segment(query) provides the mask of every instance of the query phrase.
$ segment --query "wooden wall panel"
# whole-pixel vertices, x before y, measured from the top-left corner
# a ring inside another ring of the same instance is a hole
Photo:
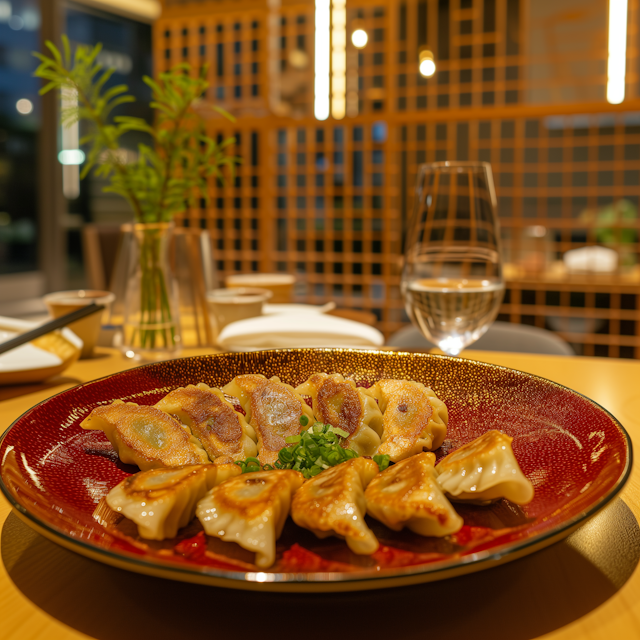
[[[638,94],[637,0],[629,3],[627,101],[615,107],[604,102],[606,75],[606,1],[566,1],[543,12],[524,0],[418,0],[347,3],[348,35],[357,25],[369,33],[369,44],[360,52],[348,44],[346,65],[357,73],[358,114],[341,120],[316,121],[313,117],[314,4],[310,2],[254,2],[206,1],[185,3],[166,0],[164,15],[154,27],[154,57],[159,71],[186,59],[197,69],[207,61],[212,85],[208,97],[238,117],[234,125],[214,117],[207,122],[211,134],[237,137],[236,153],[244,159],[233,182],[211,186],[212,206],[185,212],[184,223],[209,228],[220,271],[225,274],[243,271],[285,271],[298,274],[297,300],[317,304],[334,299],[340,306],[373,310],[384,333],[392,333],[407,321],[398,289],[404,228],[412,207],[416,170],[421,163],[449,160],[490,161],[494,172],[508,268],[509,291],[501,310],[501,318],[556,330],[584,354],[640,358],[640,275],[637,269],[640,190],[640,100]],[[624,266],[618,274],[596,278],[566,275],[560,258],[568,249],[604,242],[618,249]],[[438,69],[433,79],[423,79],[417,72],[418,49],[427,44],[434,52]],[[304,69],[291,64],[300,50],[308,57]],[[530,250],[543,251],[545,260],[531,259]],[[531,239],[532,228],[544,231],[543,238]],[[590,73],[576,73],[577,61]],[[576,103],[576,95],[590,98]]]

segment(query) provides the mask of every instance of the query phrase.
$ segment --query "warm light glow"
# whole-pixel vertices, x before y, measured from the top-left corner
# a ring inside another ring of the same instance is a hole
[[[345,117],[346,107],[346,0],[333,0],[331,16],[332,30],[332,114],[335,119],[341,119]]]
[[[607,101],[612,104],[619,104],[624,101],[625,93],[627,26],[628,13],[627,8],[627,0],[609,0],[609,22],[608,45],[607,92]]]
[[[431,77],[435,72],[436,66],[433,60],[425,60],[420,63],[419,70],[422,76],[427,77]]]
[[[363,29],[356,29],[352,34],[351,38],[353,45],[357,48],[364,48],[368,41],[368,37],[367,32]]]
[[[424,50],[420,51],[419,56],[419,70],[420,74],[424,77],[429,77],[433,76],[436,70],[436,65],[434,59],[433,53],[429,50]]]
[[[288,56],[289,64],[296,69],[304,69],[308,66],[309,60],[309,55],[304,51],[299,49],[291,50]]]
[[[16,110],[22,115],[27,115],[33,112],[33,104],[30,100],[26,99],[19,99],[16,104]]]
[[[330,0],[316,0],[315,23],[315,69],[314,92],[314,114],[317,120],[325,120],[329,117],[330,101],[330,48],[331,44],[330,31],[331,14],[330,7]]]

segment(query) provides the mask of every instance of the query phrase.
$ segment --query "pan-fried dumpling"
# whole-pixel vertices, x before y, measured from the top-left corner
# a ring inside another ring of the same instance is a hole
[[[236,464],[216,465],[189,465],[168,469],[154,469],[137,473],[127,478],[114,487],[106,496],[106,501],[110,508],[131,520],[138,526],[139,535],[144,539],[159,540],[175,537],[179,529],[187,525],[194,517],[197,503],[208,490],[230,478],[241,474],[240,468]]]
[[[257,455],[255,431],[246,421],[244,416],[236,411],[219,390],[201,383],[195,386],[191,385],[172,391],[154,406],[170,415],[189,427],[192,433],[201,443],[212,461],[221,456],[228,456],[233,460],[242,460]]]
[[[206,534],[226,541],[233,542],[248,550],[256,553],[256,564],[265,569],[275,562],[275,543],[281,533],[289,512],[291,497],[304,482],[304,476],[299,472],[291,470],[270,470],[247,473],[227,481],[209,491],[197,505],[196,514],[203,526]]]
[[[207,464],[209,460],[205,451],[197,440],[176,420],[155,407],[123,402],[117,399],[111,405],[98,407],[81,423],[81,427],[88,430],[99,430],[103,431],[118,454],[122,462],[137,465],[142,471],[162,467],[174,467],[189,464]]]
[[[397,462],[425,450],[434,450],[440,447],[446,436],[448,416],[447,408],[442,401],[438,399],[433,391],[420,383],[407,380],[382,379],[369,390],[378,400],[380,409],[383,413],[383,427],[382,442],[378,450],[378,454],[388,454],[392,462]]]
[[[291,511],[292,518],[296,524],[310,530],[319,538],[336,535],[345,539],[350,549],[356,554],[367,555],[374,553],[379,547],[378,541],[365,522],[366,505],[364,495],[364,489],[378,472],[378,466],[373,460],[364,458],[354,458],[328,469],[307,481],[294,496]]]
[[[399,531],[405,526],[419,535],[443,537],[457,531],[463,526],[463,520],[455,511],[440,489],[434,467],[435,455],[429,452],[423,452],[396,463],[377,475],[370,483],[365,492],[367,512],[392,530]]]
[[[297,393],[312,396],[314,416],[318,421],[340,428],[349,434],[345,444],[362,456],[372,456],[378,449],[382,432],[382,414],[373,396],[365,388],[357,388],[353,380],[345,380],[341,374],[328,375],[324,373],[315,373],[304,383],[296,388]]]
[[[527,504],[533,499],[534,491],[532,483],[524,476],[514,455],[511,445],[512,438],[496,430],[490,430],[478,438],[460,447],[441,460],[436,467],[439,485],[452,500],[484,503],[501,498],[505,498],[516,504],[523,505]]]
[[[295,390],[290,385],[283,383],[276,377],[268,379],[258,373],[238,376],[221,390],[225,393],[237,397],[246,413],[246,419],[254,429],[257,437],[258,458],[262,464],[273,464],[278,458],[278,452],[287,445],[285,438],[299,434],[305,428],[300,423],[300,418],[303,414],[308,418],[309,424],[313,424],[313,413],[311,409]]]

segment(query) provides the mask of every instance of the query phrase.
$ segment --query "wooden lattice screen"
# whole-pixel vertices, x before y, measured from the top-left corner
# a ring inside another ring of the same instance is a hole
[[[605,103],[607,2],[575,2],[576,12],[554,13],[552,2],[530,3],[523,0],[422,0],[407,2],[347,2],[348,33],[357,25],[369,33],[368,47],[360,51],[347,45],[347,91],[357,76],[357,115],[320,122],[313,118],[314,3],[284,1],[278,10],[264,2],[203,1],[187,3],[166,0],[163,16],[154,27],[155,64],[160,71],[186,59],[198,70],[206,61],[212,86],[209,97],[238,116],[234,126],[220,119],[209,119],[210,131],[220,136],[234,135],[243,163],[233,184],[211,186],[212,205],[186,212],[183,224],[209,228],[221,273],[253,271],[285,271],[298,274],[297,298],[315,304],[335,299],[340,306],[371,310],[378,316],[380,329],[389,334],[407,322],[398,288],[404,229],[412,204],[416,171],[420,163],[442,160],[483,160],[493,165],[510,282],[500,317],[557,330],[582,354],[640,357],[640,275],[637,269],[640,190],[640,100],[638,94],[637,0],[630,1],[626,101],[616,107]],[[566,275],[559,260],[566,249],[604,242],[618,249],[625,266],[618,275],[591,277]],[[439,69],[428,81],[417,73],[418,47],[430,46]],[[526,262],[529,250],[547,259]]]

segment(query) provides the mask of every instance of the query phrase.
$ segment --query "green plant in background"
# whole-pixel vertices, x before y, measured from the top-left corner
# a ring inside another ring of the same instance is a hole
[[[204,77],[206,66],[200,76],[192,78],[190,65],[183,63],[160,75],[156,81],[146,75],[143,79],[152,91],[151,107],[155,110],[155,120],[152,126],[140,118],[125,116],[111,117],[112,111],[119,105],[136,101],[124,84],[105,89],[105,85],[114,72],[113,68],[104,70],[96,60],[101,50],[101,43],[93,47],[77,46],[73,54],[67,37],[63,36],[63,52],[48,40],[46,44],[52,55],[34,54],[41,62],[34,75],[49,82],[39,92],[44,94],[52,90],[77,94],[77,103],[65,107],[61,114],[62,126],[68,126],[80,120],[90,123],[93,129],[80,140],[80,144],[90,146],[81,176],[86,176],[95,166],[97,176],[110,179],[111,184],[104,190],[120,194],[131,203],[136,222],[166,222],[201,197],[209,202],[208,179],[212,176],[222,179],[224,166],[232,172],[239,158],[227,155],[226,148],[235,142],[231,137],[218,144],[204,133],[201,118],[193,106],[212,109],[232,121],[232,116],[219,107],[199,102],[210,85]],[[154,146],[139,144],[137,161],[129,164],[122,158],[120,138],[129,131],[145,132],[151,136]]]
[[[142,79],[151,89],[154,121],[151,126],[141,118],[111,115],[119,105],[136,101],[123,84],[104,89],[115,69],[105,69],[96,61],[102,45],[90,47],[78,45],[72,53],[68,37],[62,36],[62,52],[50,41],[45,42],[51,56],[33,52],[41,63],[33,75],[47,81],[40,94],[58,89],[63,97],[61,120],[63,127],[82,120],[89,124],[89,132],[79,141],[88,151],[81,178],[95,168],[96,175],[110,180],[104,191],[120,194],[130,203],[137,223],[165,223],[200,199],[209,202],[209,182],[211,178],[222,180],[225,167],[232,175],[239,158],[228,155],[227,148],[235,142],[232,137],[218,143],[206,135],[199,111],[212,110],[233,121],[231,116],[221,108],[200,101],[209,86],[205,78],[206,68],[194,78],[189,64],[181,64],[158,76],[157,81],[146,76]],[[163,271],[160,264],[160,236],[158,228],[151,228],[141,237],[140,256],[141,281],[140,290],[140,334],[137,338],[144,349],[173,345],[176,339]],[[122,153],[121,137],[131,131],[147,133],[152,144],[139,143],[137,159],[128,164]]]
[[[621,199],[609,205],[596,210],[587,210],[582,213],[581,220],[587,225],[594,229],[596,241],[601,244],[615,248],[618,252],[621,264],[627,266],[635,264],[636,260],[635,244],[638,240],[637,222],[638,216],[638,209],[632,202],[626,199]]]

